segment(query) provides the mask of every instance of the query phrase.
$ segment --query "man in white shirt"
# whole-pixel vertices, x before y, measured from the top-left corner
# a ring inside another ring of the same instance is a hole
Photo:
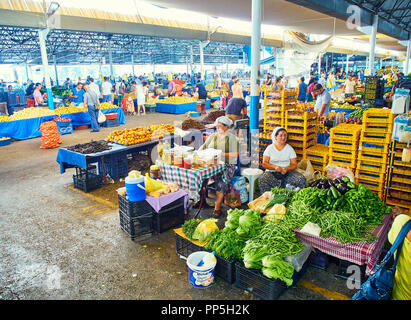
[[[95,83],[93,78],[91,78],[89,79],[90,83],[89,86],[89,90],[91,90],[97,94],[97,97],[100,97],[100,90],[99,86]]]
[[[320,84],[324,87],[325,87],[326,79],[326,75],[323,73],[322,72],[320,79],[318,81],[319,85]]]
[[[104,77],[104,81],[102,85],[102,94],[103,102],[112,102],[113,99],[112,86],[111,82],[110,82],[108,77]]]
[[[345,97],[349,97],[354,95],[355,91],[356,82],[350,74],[345,82],[344,87]]]
[[[331,100],[331,96],[330,94],[321,84],[317,83],[318,84],[314,85],[313,91],[317,99],[316,102],[314,109],[318,113],[319,117],[325,116],[329,116],[329,112]]]

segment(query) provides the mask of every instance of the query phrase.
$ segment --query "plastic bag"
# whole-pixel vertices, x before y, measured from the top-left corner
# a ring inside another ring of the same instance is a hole
[[[102,110],[99,110],[98,121],[100,123],[102,123],[106,121],[106,116],[100,111]]]
[[[197,226],[193,234],[193,239],[202,242],[208,241],[211,237],[213,233],[219,230],[217,225],[216,223],[217,219],[211,218],[203,221]]]
[[[312,182],[310,181],[314,180],[314,171],[315,171],[309,159],[302,159],[297,165],[297,172],[301,173],[306,179],[307,183]]]
[[[40,129],[42,137],[42,143],[40,147],[42,149],[57,148],[62,143],[59,132],[56,122],[52,121],[47,121],[49,122],[45,122],[40,125]]]
[[[350,169],[344,167],[340,167],[335,165],[330,164],[326,166],[325,169],[327,176],[331,179],[339,178],[340,177],[346,176],[351,180],[349,181],[354,182],[354,175]]]
[[[224,205],[225,204],[231,208],[237,208],[241,206],[241,198],[240,193],[232,188],[231,187],[231,191],[225,195],[224,201]]]
[[[246,183],[245,178],[241,176],[242,177],[233,177],[231,181],[232,186],[234,190],[239,192],[240,196],[241,203],[246,203],[248,200],[248,195]]]
[[[149,193],[154,192],[160,190],[164,188],[164,185],[159,181],[155,180],[150,177],[148,173],[146,173],[145,180],[145,185],[146,193]]]

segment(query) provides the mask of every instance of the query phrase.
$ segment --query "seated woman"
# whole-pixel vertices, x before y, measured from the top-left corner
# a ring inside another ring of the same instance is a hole
[[[233,178],[237,164],[239,152],[239,144],[235,135],[229,132],[229,130],[233,123],[230,119],[225,116],[222,116],[216,119],[216,125],[217,131],[209,136],[203,145],[198,149],[201,150],[211,148],[222,150],[223,154],[223,158],[226,165],[226,169],[224,172],[217,174],[214,178],[216,189],[216,202],[213,217],[217,218],[221,216],[221,205],[225,196],[230,189],[231,179]]]
[[[269,191],[275,187],[281,187],[285,188],[288,184],[294,187],[305,188],[306,178],[300,173],[295,170],[297,167],[297,157],[294,150],[287,142],[287,131],[281,127],[277,127],[272,134],[272,139],[273,143],[266,148],[263,155],[263,163],[262,165],[266,170],[263,175],[259,179],[259,186],[261,193]]]

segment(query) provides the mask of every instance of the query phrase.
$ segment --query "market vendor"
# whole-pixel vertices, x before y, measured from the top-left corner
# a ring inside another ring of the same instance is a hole
[[[78,106],[83,103],[84,99],[84,93],[85,93],[82,87],[83,87],[82,83],[78,82],[76,86],[76,87],[73,88],[71,94],[70,92],[69,98],[73,103],[76,106]]]
[[[327,117],[329,116],[329,112],[331,100],[331,96],[330,94],[321,84],[317,83],[318,84],[315,84],[313,88],[313,92],[317,99],[314,108],[317,113],[318,113],[319,117],[325,116]]]
[[[225,196],[230,190],[230,184],[235,172],[238,161],[239,149],[239,144],[235,135],[229,132],[229,130],[233,123],[230,119],[225,116],[221,116],[215,120],[217,131],[210,135],[205,142],[199,149],[200,150],[211,148],[217,149],[223,151],[223,158],[226,165],[226,170],[223,172],[218,174],[214,177],[216,192],[216,200],[213,217],[217,218],[222,215],[221,206]]]
[[[41,83],[36,83],[34,92],[33,93],[33,97],[35,101],[35,105],[36,107],[41,106],[47,106],[47,105],[44,100],[47,100],[47,98],[46,94],[44,94],[42,95],[40,91],[42,86]]]
[[[243,119],[243,115],[247,115],[247,104],[245,100],[243,98],[239,97],[233,97],[233,98],[229,100],[228,104],[225,110],[225,114],[227,118],[231,119],[234,123],[235,121]]]
[[[306,181],[305,176],[296,171],[297,167],[297,157],[294,150],[287,142],[287,132],[283,127],[278,127],[273,130],[272,137],[273,143],[267,147],[263,154],[263,161],[262,165],[266,170],[259,179],[259,186],[261,193],[269,191],[275,187],[281,187],[285,188],[288,184],[294,188],[304,188]]]

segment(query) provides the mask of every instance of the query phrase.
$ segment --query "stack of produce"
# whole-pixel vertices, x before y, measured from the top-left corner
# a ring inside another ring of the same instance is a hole
[[[0,114],[0,122],[6,122],[10,121],[10,120],[9,116],[1,116]]]
[[[51,110],[47,108],[35,107],[37,108],[27,108],[16,112],[12,115],[9,117],[9,121],[20,120],[49,116],[56,115],[55,110]]]
[[[70,122],[71,120],[71,119],[67,117],[62,117],[58,116],[51,119],[54,121],[61,122]]]
[[[358,124],[362,124],[362,120],[364,112],[370,109],[368,108],[362,108],[364,109],[360,109],[349,114],[349,116],[343,121],[346,123]]]
[[[390,109],[372,108],[364,112],[362,128],[360,140],[358,163],[355,177],[357,183],[363,183],[370,189],[377,193],[380,197],[382,199],[384,191],[385,175],[386,175],[389,153],[389,146],[391,138],[395,114],[392,114]]]
[[[225,110],[221,110],[217,111],[213,111],[209,113],[205,118],[204,116],[203,122],[212,123],[214,123],[216,119],[222,116],[225,116]]]
[[[190,118],[185,120],[184,120],[182,124],[182,130],[190,130],[194,129],[203,130],[205,129],[205,126],[203,124],[196,120]]]
[[[62,143],[59,132],[56,122],[52,121],[49,121],[45,122],[40,125],[40,129],[42,138],[42,143],[40,147],[42,149],[47,149],[56,148]]]
[[[110,109],[117,108],[119,107],[109,102],[104,102],[100,104],[100,109]]]
[[[147,194],[153,197],[158,197],[178,191],[179,189],[178,185],[176,183],[172,183],[156,179],[152,179],[149,175],[150,174],[146,173],[145,180],[146,195]]]
[[[58,115],[62,115],[74,113],[84,112],[84,108],[76,107],[70,105],[66,107],[61,107],[54,110],[54,113]]]
[[[329,154],[329,164],[333,164],[339,166],[348,168],[354,172],[356,168],[358,151],[359,141],[361,133],[361,125],[353,124],[348,124],[342,123],[331,129],[330,135]]]
[[[304,153],[303,158],[309,160],[313,166],[314,170],[324,173],[324,172],[329,160],[329,145],[317,144],[304,150]]]
[[[264,98],[264,132],[270,132],[277,126],[284,126],[286,117],[285,112],[291,109],[296,109],[297,94],[296,89],[286,89],[279,92],[271,92],[266,94]]]
[[[143,126],[134,128],[119,130],[115,130],[110,133],[106,140],[127,146],[140,143],[146,142],[155,139],[163,138],[165,136],[174,132],[174,126],[161,124],[162,125],[153,125],[149,127]]]
[[[66,96],[70,95],[71,91],[70,89],[62,89],[55,87],[53,87],[52,90],[53,95],[60,96]]]
[[[174,97],[169,97],[165,99],[158,100],[157,103],[172,104],[183,104],[190,103],[194,102],[194,100],[190,98],[177,96],[172,96]]]
[[[93,141],[86,143],[82,144],[78,144],[71,146],[67,146],[67,150],[80,153],[83,154],[88,154],[100,152],[107,150],[110,150],[112,147],[105,141]]]
[[[294,149],[297,155],[297,159],[300,160],[302,159],[304,154],[304,150],[316,144],[316,141],[318,129],[318,117],[316,112],[310,112],[306,111],[302,112],[296,111],[285,111],[285,121],[284,126],[288,133],[288,142]]]
[[[390,168],[386,177],[386,182],[387,196],[385,200],[387,204],[400,207],[403,209],[408,210],[409,215],[411,212],[411,162],[403,161],[408,159],[403,158],[402,155],[404,151],[407,147],[406,143],[400,143],[396,141],[393,141],[390,148],[391,154],[389,164],[390,164]]]

